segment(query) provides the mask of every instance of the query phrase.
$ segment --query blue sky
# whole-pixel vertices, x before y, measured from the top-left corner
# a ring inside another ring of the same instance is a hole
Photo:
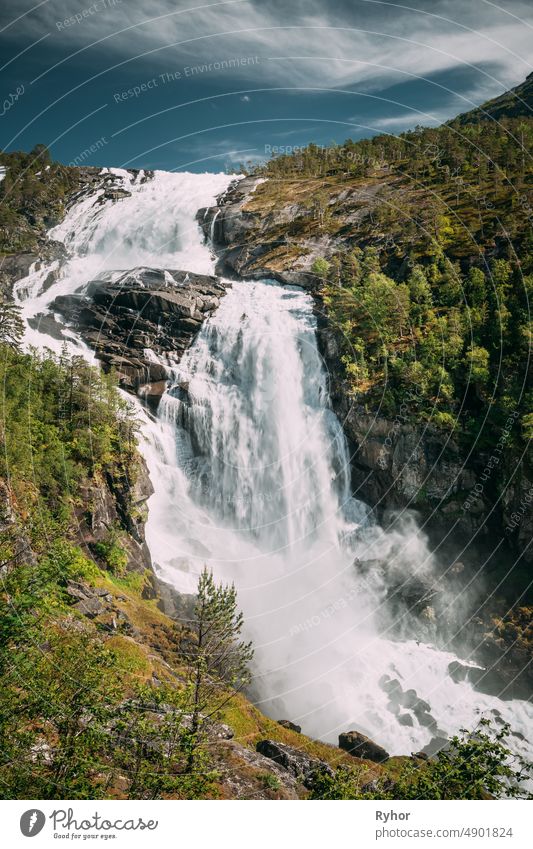
[[[4,0],[0,26],[2,75],[1,148],[30,150],[39,141],[49,145],[55,158],[67,163],[205,171],[219,171],[243,161],[260,161],[276,149],[362,137],[381,132],[398,133],[419,124],[435,125],[521,82],[533,69],[533,4],[528,0],[505,0],[498,4],[484,0],[412,0],[403,4],[374,0],[270,0],[225,0],[215,3],[196,0],[62,0]]]

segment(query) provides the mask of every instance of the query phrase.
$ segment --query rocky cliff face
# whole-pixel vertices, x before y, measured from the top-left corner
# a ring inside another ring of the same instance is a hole
[[[111,281],[95,281],[89,285],[84,293],[58,297],[54,303],[54,308],[63,315],[94,351],[106,370],[115,369],[122,388],[135,393],[156,404],[165,389],[168,372],[164,362],[177,362],[206,318],[215,310],[226,290],[225,285],[216,277],[191,273],[186,271],[139,268],[134,269]]]
[[[144,597],[153,598],[158,597],[158,583],[152,565],[150,554],[145,537],[145,526],[148,516],[147,501],[153,493],[153,489],[145,462],[141,456],[137,455],[129,474],[119,478],[108,475],[94,478],[88,487],[78,491],[78,505],[76,509],[76,541],[96,561],[101,561],[101,552],[111,538],[115,538],[126,557],[124,572],[141,574],[145,580]]]
[[[388,510],[412,509],[416,511],[439,544],[444,541],[446,550],[459,554],[465,546],[488,551],[499,538],[503,541],[500,557],[508,550],[519,553],[530,563],[532,555],[527,547],[533,531],[533,518],[529,507],[533,501],[531,455],[527,450],[521,459],[516,453],[503,450],[516,423],[511,415],[496,450],[468,451],[457,436],[426,423],[414,425],[400,408],[395,418],[387,418],[359,407],[351,398],[343,377],[335,333],[328,326],[326,316],[321,312],[319,327],[321,348],[330,372],[330,391],[333,405],[341,420],[352,449],[353,485],[381,515]],[[502,493],[497,485],[496,469],[507,483]]]
[[[265,205],[254,196],[262,181],[255,177],[247,177],[232,184],[227,192],[219,198],[219,206],[199,210],[197,218],[207,238],[211,239],[214,247],[220,249],[217,270],[220,274],[256,279],[271,278],[288,285],[297,285],[313,290],[320,282],[311,269],[314,260],[331,252],[340,242],[339,238],[324,234],[320,239],[306,237],[305,222],[315,217],[316,211],[309,204],[309,195],[307,191],[301,194],[295,190],[293,199],[289,203],[283,198],[278,205],[269,203]],[[365,201],[366,195],[352,202],[356,205]]]

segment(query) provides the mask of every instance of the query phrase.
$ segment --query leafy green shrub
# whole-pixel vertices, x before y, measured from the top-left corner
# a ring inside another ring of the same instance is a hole
[[[318,276],[324,278],[327,276],[330,266],[327,260],[323,258],[317,258],[313,263],[311,267],[311,271]]]
[[[128,561],[128,554],[120,544],[119,538],[116,530],[112,530],[109,534],[107,539],[93,544],[93,549],[96,555],[103,560],[107,569],[116,577],[124,577]]]
[[[533,778],[533,765],[511,752],[506,743],[511,732],[510,726],[506,723],[497,730],[493,729],[489,720],[481,719],[476,729],[472,733],[465,730],[450,739],[448,746],[427,762],[412,757],[393,781],[388,778],[375,781],[365,787],[361,767],[339,767],[333,776],[323,773],[317,777],[310,799],[377,799],[406,800],[410,799],[437,800],[504,798],[533,798],[526,784]]]
[[[262,774],[260,778],[262,783],[266,789],[275,790],[279,789],[281,785],[279,778],[275,775],[269,772]]]

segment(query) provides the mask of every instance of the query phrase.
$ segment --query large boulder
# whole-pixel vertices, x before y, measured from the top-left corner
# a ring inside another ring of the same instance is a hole
[[[302,729],[300,725],[293,723],[291,720],[285,719],[278,720],[278,724],[284,727],[297,733],[301,733]]]
[[[302,786],[295,776],[273,760],[233,740],[215,741],[210,750],[218,775],[218,782],[222,789],[222,797],[234,799],[297,799],[302,797]]]
[[[354,730],[350,730],[339,735],[339,747],[353,756],[359,758],[373,761],[379,763],[386,761],[389,757],[389,753],[382,747],[363,734]]]
[[[53,308],[71,324],[95,352],[106,370],[114,368],[124,389],[137,393],[156,406],[165,389],[169,372],[166,363],[178,361],[206,319],[217,307],[229,284],[221,282],[217,277],[178,270],[135,268],[111,280],[97,280],[90,282],[82,293],[60,296],[54,301]]]

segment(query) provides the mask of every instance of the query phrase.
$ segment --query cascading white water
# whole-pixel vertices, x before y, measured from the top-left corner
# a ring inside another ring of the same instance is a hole
[[[353,562],[385,562],[406,577],[429,573],[433,567],[431,556],[413,521],[390,533],[371,522],[366,506],[350,497],[347,447],[340,424],[328,407],[325,375],[317,348],[312,299],[305,292],[266,282],[235,282],[214,317],[210,318],[176,370],[174,385],[162,400],[153,443],[161,452],[151,458],[160,482],[150,508],[149,545],[166,578],[183,591],[194,591],[198,573],[206,562],[220,579],[234,581],[256,651],[254,693],[257,703],[270,715],[295,720],[310,734],[335,743],[339,732],[353,727],[378,740],[392,753],[406,753],[423,747],[432,737],[452,734],[462,727],[474,727],[481,711],[499,710],[523,734],[533,709],[524,702],[505,703],[474,691],[469,683],[454,684],[446,670],[454,655],[413,640],[396,640],[394,626],[388,635],[378,625],[380,609],[385,609],[386,588],[381,570],[371,568],[363,578]],[[414,696],[411,692],[398,710],[382,685],[385,674],[430,705],[429,710],[413,711]]]
[[[372,736],[394,754],[422,748],[434,735],[474,726],[480,712],[496,710],[520,733],[526,736],[533,716],[533,707],[522,701],[506,702],[474,691],[469,683],[453,683],[446,670],[454,655],[412,639],[399,640],[397,627],[383,630],[387,569],[372,568],[372,562],[383,562],[406,577],[431,574],[432,558],[414,523],[408,521],[387,533],[372,521],[365,506],[350,497],[347,448],[341,427],[328,405],[325,374],[317,348],[312,300],[305,292],[266,281],[235,283],[176,369],[172,386],[161,402],[157,422],[143,413],[144,450],[155,491],[149,503],[148,542],[156,569],[180,590],[193,593],[200,568],[209,564],[218,579],[235,581],[256,652],[253,691],[257,703],[270,715],[299,722],[308,734],[335,742],[339,732],[353,727]],[[210,205],[230,181],[225,175],[157,174],[147,182],[126,172],[116,172],[132,196],[114,204],[90,197],[78,202],[51,236],[64,241],[70,256],[52,287],[42,289],[50,267],[32,273],[17,286],[28,324],[28,341],[53,347],[38,318],[58,294],[75,291],[102,273],[143,266],[212,272],[213,261],[194,219],[197,207]],[[397,681],[403,694],[401,709],[383,680],[383,675]],[[516,749],[526,753],[530,744],[516,738]],[[369,565],[364,574],[353,565],[356,558]]]
[[[72,207],[63,221],[49,232],[49,237],[66,245],[68,252],[68,261],[62,264],[58,261],[33,269],[29,275],[17,284],[15,294],[21,304],[27,327],[26,341],[38,347],[46,346],[58,351],[65,340],[48,334],[48,324],[43,318],[56,296],[78,292],[90,281],[110,272],[140,267],[185,269],[199,273],[211,273],[212,259],[209,249],[200,240],[195,216],[199,206],[213,204],[217,196],[228,187],[230,177],[223,175],[156,172],[148,180],[142,171],[134,173],[114,168],[103,172],[114,178],[131,196],[114,203],[106,200],[104,187],[89,194]],[[57,276],[56,283],[48,286],[51,275]]]

